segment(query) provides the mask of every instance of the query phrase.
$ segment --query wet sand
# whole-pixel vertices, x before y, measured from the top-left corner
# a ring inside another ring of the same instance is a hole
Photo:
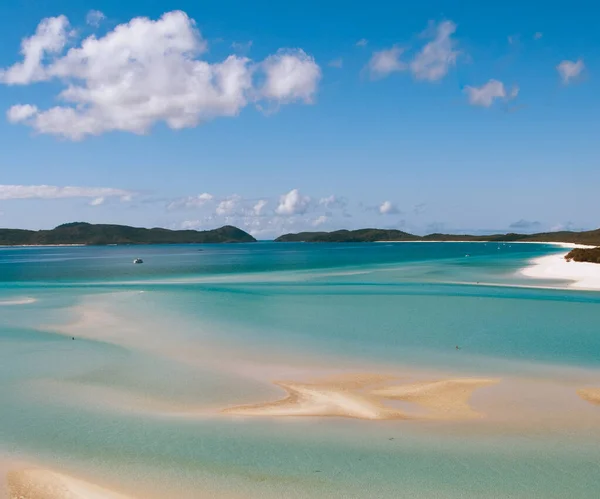
[[[593,404],[600,405],[600,388],[586,388],[577,390],[577,394],[583,399]]]
[[[49,470],[32,468],[9,471],[6,478],[9,499],[135,499],[131,496],[122,494],[82,480]]]
[[[278,417],[287,416],[340,417],[368,420],[417,419],[427,420],[468,419],[484,416],[471,408],[469,401],[475,390],[498,383],[498,379],[478,379],[474,378],[452,379],[404,384],[390,383],[390,377],[377,375],[358,375],[334,379],[326,379],[309,383],[287,382],[274,383],[287,392],[287,396],[279,400],[227,408],[221,411],[225,414],[248,416]],[[399,401],[417,405],[416,411],[395,407],[388,402]]]

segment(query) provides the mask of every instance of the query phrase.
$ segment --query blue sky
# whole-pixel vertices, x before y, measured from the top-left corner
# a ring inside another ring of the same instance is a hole
[[[480,2],[286,2],[112,1],[78,2],[66,1],[19,0],[0,3],[0,137],[0,227],[47,228],[71,220],[201,229],[232,223],[266,239],[284,232],[373,226],[397,228],[418,233],[437,231],[530,231],[595,228],[600,207],[597,128],[600,104],[596,81],[600,60],[600,37],[595,23],[600,9],[591,2],[560,3],[510,1],[497,5]]]

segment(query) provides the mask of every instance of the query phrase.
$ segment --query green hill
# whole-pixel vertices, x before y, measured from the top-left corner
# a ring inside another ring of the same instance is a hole
[[[600,229],[590,231],[576,232],[567,231],[532,234],[518,234],[514,233],[477,236],[462,234],[457,235],[436,233],[423,236],[419,236],[396,230],[368,229],[352,230],[341,230],[330,232],[306,232],[283,235],[276,239],[277,242],[363,242],[386,241],[479,241],[502,242],[560,242],[593,245],[600,245]]]
[[[350,230],[340,230],[332,232],[304,232],[296,234],[289,234],[281,236],[274,241],[278,242],[361,242],[419,240],[419,236],[415,236],[402,231],[396,230],[370,229]]]
[[[74,222],[61,225],[51,230],[32,231],[16,229],[0,229],[0,245],[47,245],[70,244],[93,245],[124,244],[174,244],[197,243],[221,243],[252,242],[256,241],[252,236],[240,229],[230,226],[225,226],[217,229],[204,231],[186,230],[171,230],[160,228],[147,229],[120,225],[92,224],[81,222]]]
[[[576,248],[569,252],[565,257],[566,260],[569,261],[573,260],[579,262],[587,262],[596,263],[600,264],[600,246],[595,248]]]

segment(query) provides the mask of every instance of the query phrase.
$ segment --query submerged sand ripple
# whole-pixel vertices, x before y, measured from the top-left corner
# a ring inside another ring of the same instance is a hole
[[[7,481],[9,493],[9,499],[133,499],[133,498],[82,480],[44,469],[25,469],[8,472]]]
[[[600,405],[600,388],[586,388],[577,390],[577,394],[583,399],[593,404]]]
[[[302,416],[325,417],[344,417],[368,420],[415,419],[431,420],[454,419],[469,419],[483,416],[471,408],[468,402],[476,389],[498,383],[497,379],[451,379],[438,381],[382,386],[390,377],[374,375],[359,375],[355,377],[345,377],[341,379],[330,379],[309,383],[287,382],[274,383],[288,392],[285,398],[275,401],[226,408],[222,412],[226,414],[249,416]],[[426,411],[422,415],[386,405],[386,401],[394,400],[413,403]]]

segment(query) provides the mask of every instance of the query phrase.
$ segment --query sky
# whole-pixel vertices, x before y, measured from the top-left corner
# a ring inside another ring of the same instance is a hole
[[[508,0],[499,4],[478,1],[360,2],[330,0],[275,3],[271,1],[117,0],[16,0],[0,3],[0,227],[46,229],[71,221],[206,230],[227,224],[237,226],[264,240],[289,232],[380,227],[422,234],[434,232],[532,232],[600,227],[600,164],[599,115],[600,33],[596,27],[600,7],[591,1],[552,2]]]

